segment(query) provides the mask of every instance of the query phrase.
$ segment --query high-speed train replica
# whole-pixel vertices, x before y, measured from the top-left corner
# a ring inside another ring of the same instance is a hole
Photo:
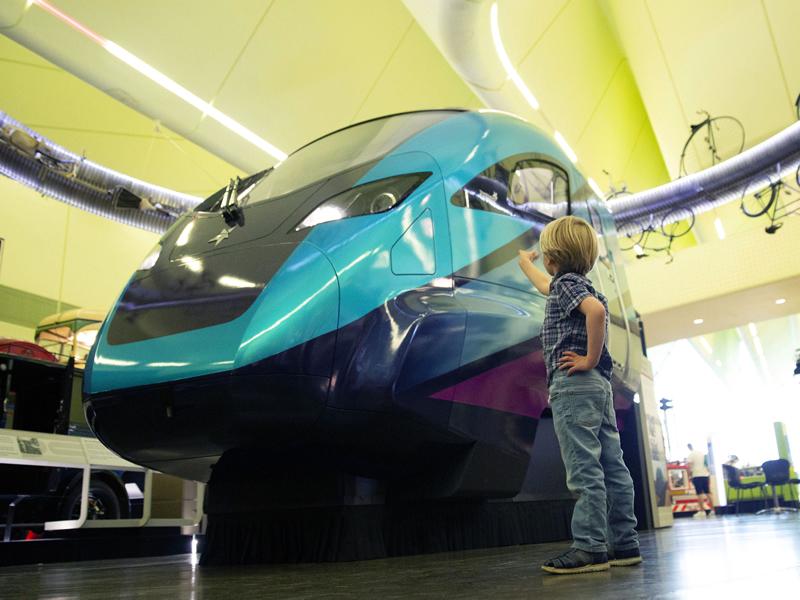
[[[340,129],[301,148],[275,167],[227,186],[178,219],[133,275],[102,328],[85,372],[84,399],[88,421],[100,440],[128,460],[183,477],[208,482],[216,463],[234,455],[245,469],[268,463],[319,467],[384,481],[396,492],[427,497],[511,497],[519,492],[529,464],[539,419],[548,406],[545,372],[539,337],[546,298],[535,291],[517,265],[518,250],[534,247],[542,228],[552,219],[571,212],[590,221],[598,231],[602,256],[589,276],[610,302],[610,339],[617,407],[621,414],[630,409],[642,349],[639,328],[620,266],[613,218],[566,156],[547,136],[518,117],[493,111],[434,110],[386,116]]]

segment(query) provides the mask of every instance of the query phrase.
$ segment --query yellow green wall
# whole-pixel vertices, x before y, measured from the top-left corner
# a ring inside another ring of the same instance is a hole
[[[102,91],[88,84],[0,34],[0,106],[0,110],[54,142],[105,166],[149,182],[192,195],[205,196],[222,186],[229,178],[239,173],[236,168],[185,139],[112,96],[117,90]]]
[[[155,235],[105,219],[43,196],[0,175],[0,237],[5,240],[0,273],[0,337],[32,339],[34,326],[42,316],[73,307],[108,309],[135,268],[155,242]],[[238,173],[236,168],[172,132],[101,90],[95,88],[0,34],[0,82],[0,109],[49,139],[96,162],[143,180],[202,197],[223,185],[227,178]]]
[[[0,268],[0,287],[4,292],[0,309],[0,337],[32,337],[35,313],[44,309],[23,306],[6,304],[22,300],[41,308],[49,305],[41,299],[51,300],[58,311],[58,304],[108,310],[121,291],[128,278],[158,239],[157,235],[112,221],[39,195],[34,190],[0,176],[0,237],[4,239],[3,259]]]
[[[604,190],[609,188],[609,178],[603,171],[610,172],[617,188],[623,181],[631,191],[641,191],[670,180],[630,65],[603,11],[597,2],[585,0],[499,0],[499,23],[503,44],[516,68],[541,105],[540,111],[529,110],[524,116],[549,132],[558,129],[579,157],[578,167]],[[503,88],[507,94],[519,94],[510,81]]]

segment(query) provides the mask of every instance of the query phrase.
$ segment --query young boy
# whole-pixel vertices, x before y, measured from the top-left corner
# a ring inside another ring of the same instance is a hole
[[[606,298],[596,291],[586,276],[598,258],[597,234],[585,220],[566,215],[546,225],[539,239],[544,267],[552,278],[533,265],[537,251],[519,251],[519,266],[539,292],[548,296],[541,338],[547,370],[550,399],[555,430],[566,469],[568,489],[578,495],[572,519],[573,545],[566,552],[545,562],[541,569],[554,574],[581,573],[606,570],[611,566],[627,566],[641,562],[633,505],[633,486],[629,472],[623,461],[611,389],[612,360],[606,347],[608,313]]]

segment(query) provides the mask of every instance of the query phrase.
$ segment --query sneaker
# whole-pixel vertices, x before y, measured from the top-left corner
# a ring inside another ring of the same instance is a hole
[[[614,551],[613,556],[609,556],[609,562],[610,566],[615,567],[632,566],[641,563],[643,560],[640,553],[640,549],[638,547],[630,549]]]
[[[610,566],[607,553],[605,552],[590,553],[576,548],[571,548],[558,556],[547,561],[542,565],[542,569],[548,573],[559,574],[573,574],[594,572],[608,570]]]

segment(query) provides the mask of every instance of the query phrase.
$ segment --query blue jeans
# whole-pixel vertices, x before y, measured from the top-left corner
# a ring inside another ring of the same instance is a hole
[[[638,537],[635,527],[637,523],[633,508],[634,495],[632,479],[623,461],[610,384],[596,369],[567,376],[564,370],[553,374],[549,392],[555,430],[566,469],[568,489],[578,496],[572,520],[573,547],[589,552],[604,552],[608,550],[626,550],[638,547]]]

